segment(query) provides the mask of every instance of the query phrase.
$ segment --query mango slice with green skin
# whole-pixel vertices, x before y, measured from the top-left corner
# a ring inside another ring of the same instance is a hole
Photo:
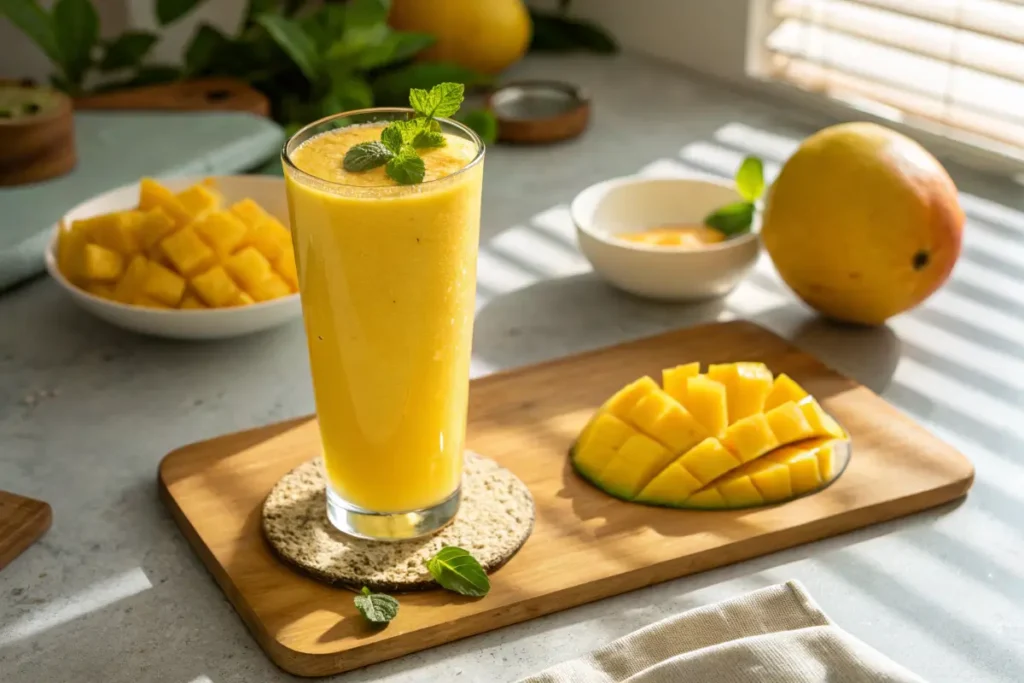
[[[801,386],[784,374],[773,379],[770,371],[761,363],[736,363],[709,366],[708,375],[701,375],[697,364],[686,364],[663,370],[663,379],[674,391],[663,390],[647,375],[625,386],[604,403],[581,433],[571,452],[573,466],[584,478],[614,497],[646,504],[693,509],[729,509],[780,502],[821,488],[838,475],[848,456],[848,434]],[[729,393],[730,389],[749,394],[738,399]],[[731,415],[756,411],[733,420]]]
[[[727,509],[783,502],[798,496],[816,491],[833,480],[836,474],[834,469],[835,449],[846,440],[830,438],[815,438],[780,448],[721,477],[704,489],[692,493],[675,506],[708,509]]]

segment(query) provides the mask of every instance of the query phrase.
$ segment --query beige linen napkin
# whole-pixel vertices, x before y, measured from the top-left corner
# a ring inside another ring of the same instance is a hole
[[[558,665],[519,683],[859,683],[863,682],[924,683],[921,679],[839,628],[820,610],[799,582],[792,581],[762,589],[730,600],[698,608],[660,622],[626,636],[584,657]]]

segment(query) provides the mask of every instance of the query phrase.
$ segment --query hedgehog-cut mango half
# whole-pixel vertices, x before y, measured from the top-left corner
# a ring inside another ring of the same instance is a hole
[[[645,375],[619,390],[600,407],[582,431],[571,451],[572,465],[583,478],[612,496],[635,503],[690,509],[735,509],[783,502],[823,489],[841,474],[850,456],[850,436],[805,389],[785,374],[775,375],[761,362],[740,362],[710,365],[704,373],[697,362],[664,369],[661,384]]]

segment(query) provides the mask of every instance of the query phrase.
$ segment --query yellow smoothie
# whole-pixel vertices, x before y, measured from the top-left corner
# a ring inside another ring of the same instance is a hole
[[[383,125],[364,125],[329,131],[307,140],[289,154],[292,163],[312,179],[286,167],[286,181],[317,410],[328,477],[335,491],[347,502],[371,512],[403,512],[431,507],[449,498],[460,485],[467,408],[483,166],[482,160],[467,168],[480,153],[475,142],[446,133],[447,146],[420,151],[427,170],[423,184],[399,186],[386,175],[384,166],[357,174],[344,171],[343,155],[355,144],[379,139]]]

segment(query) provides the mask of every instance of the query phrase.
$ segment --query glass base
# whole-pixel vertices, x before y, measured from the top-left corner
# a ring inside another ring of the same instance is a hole
[[[398,513],[381,513],[367,511],[347,503],[328,485],[326,489],[327,515],[330,521],[335,528],[345,534],[363,539],[386,542],[406,540],[430,535],[437,532],[453,521],[459,509],[461,498],[461,488],[455,491],[448,499],[430,508]]]

